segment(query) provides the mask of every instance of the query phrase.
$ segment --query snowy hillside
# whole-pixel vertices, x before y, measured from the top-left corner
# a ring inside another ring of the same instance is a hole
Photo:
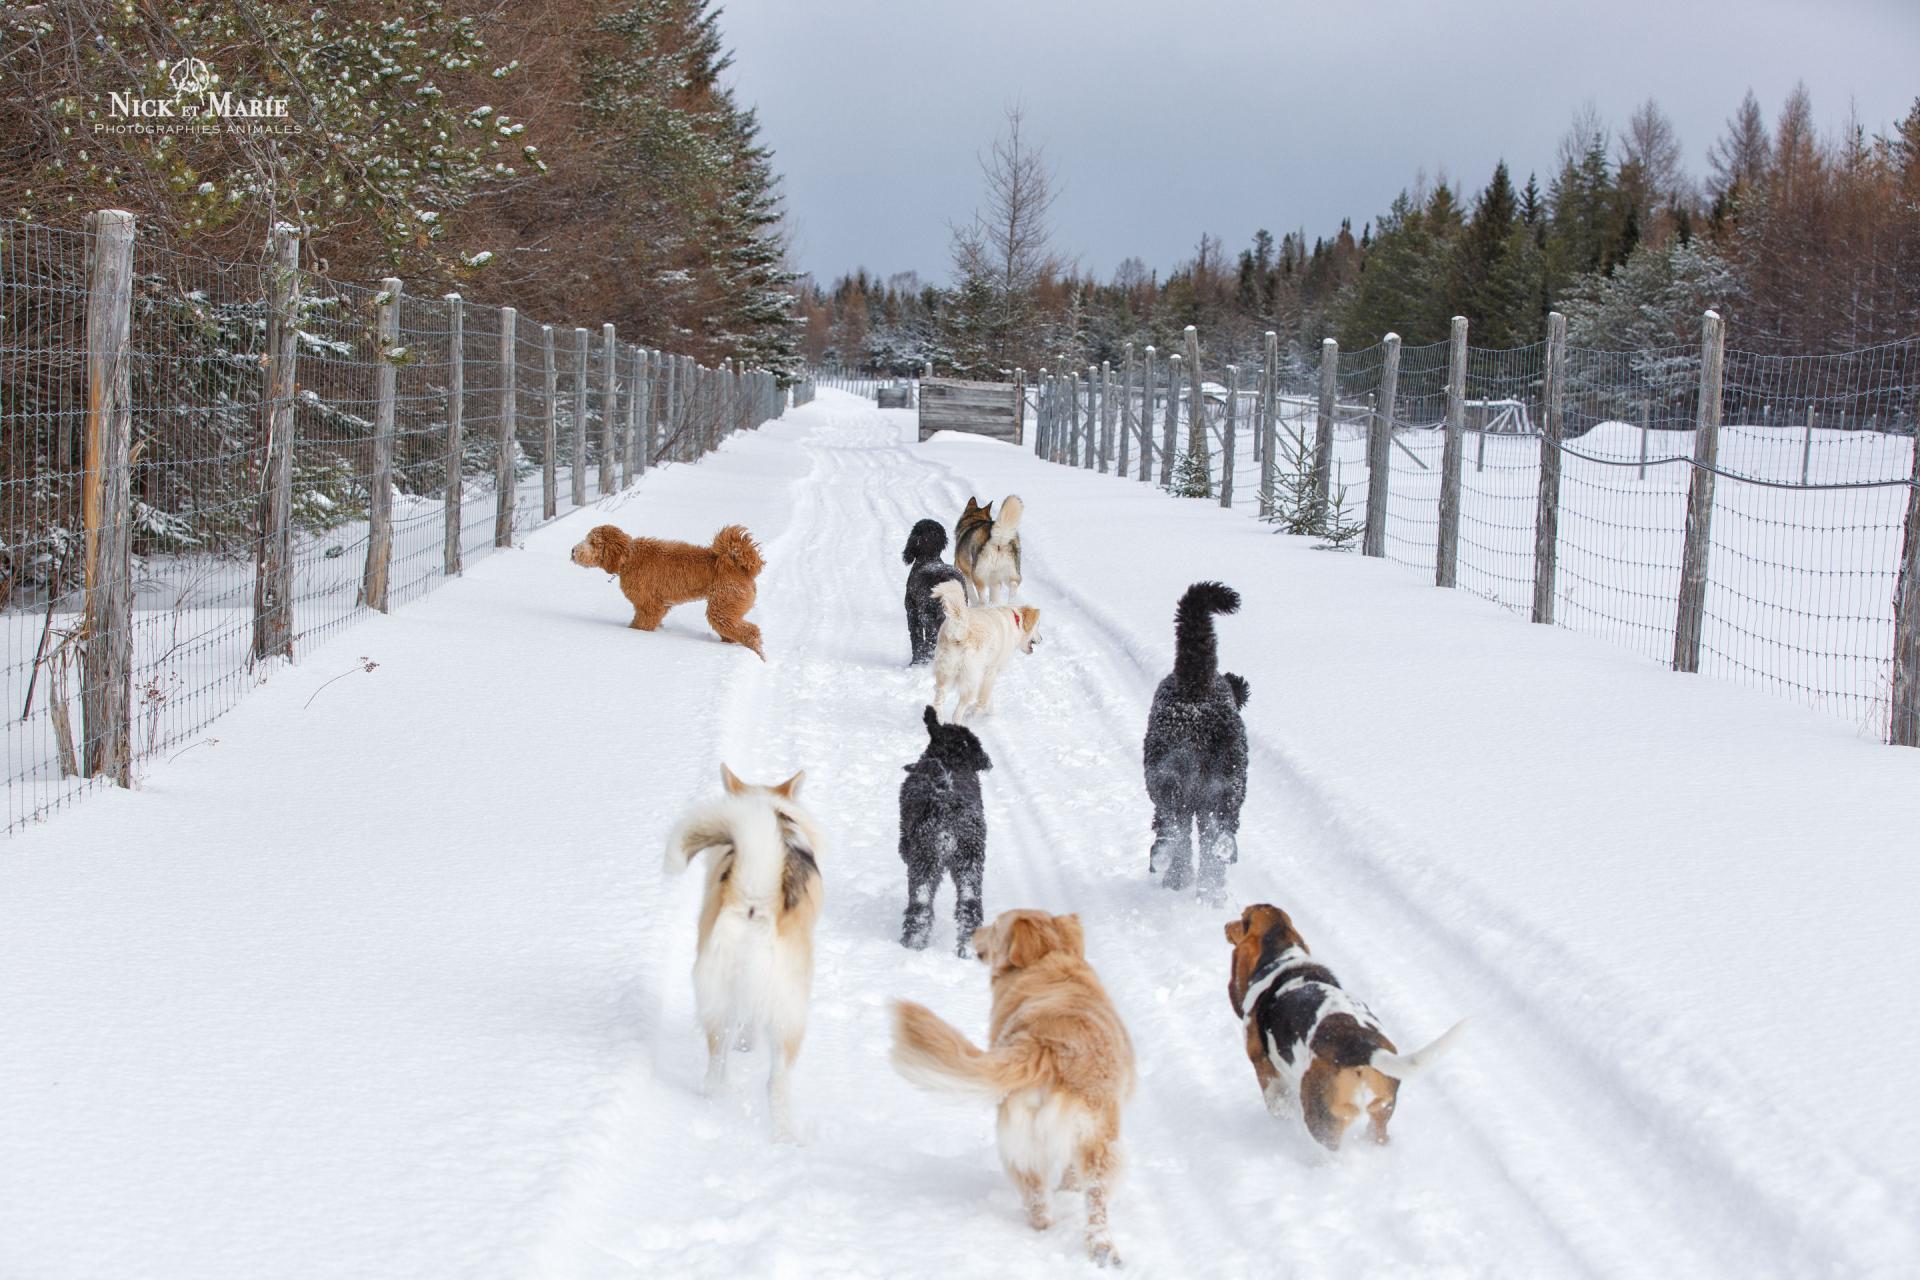
[[[1593,637],[1536,625],[1381,562],[1315,551],[1236,514],[961,436],[914,444],[913,416],[826,391],[816,403],[529,537],[421,602],[347,630],[257,691],[135,793],[109,793],[11,840],[0,857],[0,1277],[1053,1276],[1085,1268],[1076,1211],[1036,1238],[998,1166],[987,1108],[914,1091],[886,1063],[887,1001],[909,996],[984,1039],[986,972],[953,956],[946,895],[927,952],[898,946],[905,877],[895,849],[899,769],[919,752],[931,676],[906,669],[900,545],[922,515],[950,524],[968,498],[1024,497],[1025,599],[1043,609],[1042,645],[1007,672],[988,720],[986,906],[1079,911],[1092,959],[1130,1028],[1142,1068],[1112,1231],[1134,1274],[1174,1276],[1906,1276],[1920,1271],[1920,1120],[1902,1104],[1920,1033],[1912,1017],[1920,752],[1883,747],[1842,721],[1709,678],[1676,676]],[[812,1021],[793,1084],[804,1146],[768,1142],[756,1058],[728,1099],[704,1101],[690,982],[698,877],[662,878],[661,841],[687,802],[716,791],[721,760],[752,780],[808,770],[807,797],[829,836]],[[1403,1090],[1391,1147],[1326,1154],[1262,1106],[1227,996],[1226,920],[1255,900],[1287,907],[1320,958],[1409,1046],[1474,1015],[1455,1053]],[[1226,912],[1154,884],[1139,746],[1152,689],[1171,664],[1173,601],[1202,577],[1238,587],[1246,605],[1220,622],[1221,664],[1251,681],[1252,775]],[[715,642],[694,606],[643,636],[606,576],[567,563],[570,546],[595,522],[698,541],[742,521],[767,548],[757,610],[769,662]]]

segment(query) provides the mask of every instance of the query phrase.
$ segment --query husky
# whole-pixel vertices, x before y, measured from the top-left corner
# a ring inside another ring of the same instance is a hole
[[[1018,495],[1005,498],[998,518],[993,515],[991,502],[983,506],[971,497],[955,528],[954,563],[970,590],[970,602],[977,604],[1011,602],[1021,585],[1021,546],[1018,531],[1024,508]]]
[[[813,932],[824,898],[816,855],[821,844],[818,828],[798,798],[803,772],[773,787],[744,783],[723,764],[721,772],[726,795],[690,810],[668,837],[664,869],[677,875],[702,853],[710,854],[693,973],[697,1014],[706,1037],[709,1059],[704,1092],[714,1096],[726,1086],[728,1053],[736,1043],[747,1049],[762,1032],[770,1043],[769,1109],[776,1139],[793,1140],[789,1076],[805,1035],[813,966]]]

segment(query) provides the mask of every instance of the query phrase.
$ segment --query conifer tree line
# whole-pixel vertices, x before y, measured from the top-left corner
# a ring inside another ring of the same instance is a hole
[[[1468,316],[1476,347],[1516,347],[1542,340],[1549,310],[1566,312],[1573,344],[1638,352],[1697,342],[1700,311],[1720,309],[1740,348],[1765,354],[1818,354],[1920,336],[1920,102],[1884,133],[1854,122],[1832,137],[1815,129],[1811,97],[1800,85],[1770,120],[1749,91],[1708,151],[1708,172],[1691,174],[1673,123],[1651,99],[1614,129],[1590,106],[1577,111],[1549,172],[1518,177],[1503,160],[1475,192],[1442,179],[1415,181],[1356,233],[1350,219],[1329,234],[1259,232],[1235,255],[1212,235],[1202,235],[1193,256],[1163,277],[1133,257],[1105,280],[1063,266],[1046,235],[1023,241],[1031,271],[1024,278],[971,251],[985,229],[1007,228],[1005,188],[1024,163],[1028,204],[1044,223],[1047,168],[1017,117],[983,162],[987,207],[955,234],[954,285],[934,288],[910,272],[880,279],[858,270],[826,286],[801,282],[802,350],[810,360],[888,372],[909,372],[928,362],[969,376],[994,377],[1013,367],[1058,369],[1118,358],[1127,342],[1172,350],[1184,325],[1200,325],[1211,359],[1254,363],[1265,331],[1277,331],[1295,371],[1304,371],[1325,336],[1353,350],[1396,331],[1408,345],[1445,341],[1453,314]],[[1021,292],[1014,305],[1000,295],[1010,279]]]
[[[8,107],[0,116],[0,216],[77,229],[90,210],[122,206],[138,215],[144,241],[215,259],[258,262],[271,224],[284,220],[302,228],[306,264],[344,281],[398,275],[418,297],[456,289],[471,302],[515,305],[528,317],[559,324],[615,323],[624,339],[716,361],[729,356],[791,375],[798,341],[776,174],[754,113],[720,80],[730,61],[712,0],[560,0],[520,6],[489,0],[136,0],[113,4],[55,0],[0,9],[0,77]],[[204,61],[219,93],[288,100],[287,129],[157,133],[112,129],[111,95],[174,98],[169,70],[187,56]]]

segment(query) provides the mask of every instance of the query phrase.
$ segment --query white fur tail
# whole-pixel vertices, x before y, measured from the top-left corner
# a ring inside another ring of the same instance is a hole
[[[967,606],[967,599],[965,590],[960,582],[948,580],[935,585],[932,593],[940,602],[946,617],[950,619],[957,619],[962,617]]]
[[[989,536],[989,541],[995,544],[1004,545],[1017,535],[1019,525],[1023,512],[1023,501],[1016,495],[1009,495],[1002,504],[1000,514],[994,519]]]
[[[668,837],[663,864],[667,873],[680,874],[697,855],[711,850],[716,857],[733,856],[731,879],[744,898],[754,901],[771,901],[779,892],[787,855],[776,809],[767,797],[751,794],[724,796],[704,803],[689,811]]]
[[[1405,1081],[1429,1066],[1449,1049],[1454,1039],[1470,1021],[1463,1018],[1430,1043],[1412,1053],[1400,1054],[1375,1051],[1368,1064],[1383,1074],[1398,1080]]]

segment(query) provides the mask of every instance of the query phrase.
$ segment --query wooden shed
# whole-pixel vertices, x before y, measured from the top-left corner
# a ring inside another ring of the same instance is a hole
[[[919,385],[919,439],[924,441],[938,430],[969,432],[1019,445],[1022,435],[1022,393],[1017,383],[986,382],[949,379],[924,378]]]

